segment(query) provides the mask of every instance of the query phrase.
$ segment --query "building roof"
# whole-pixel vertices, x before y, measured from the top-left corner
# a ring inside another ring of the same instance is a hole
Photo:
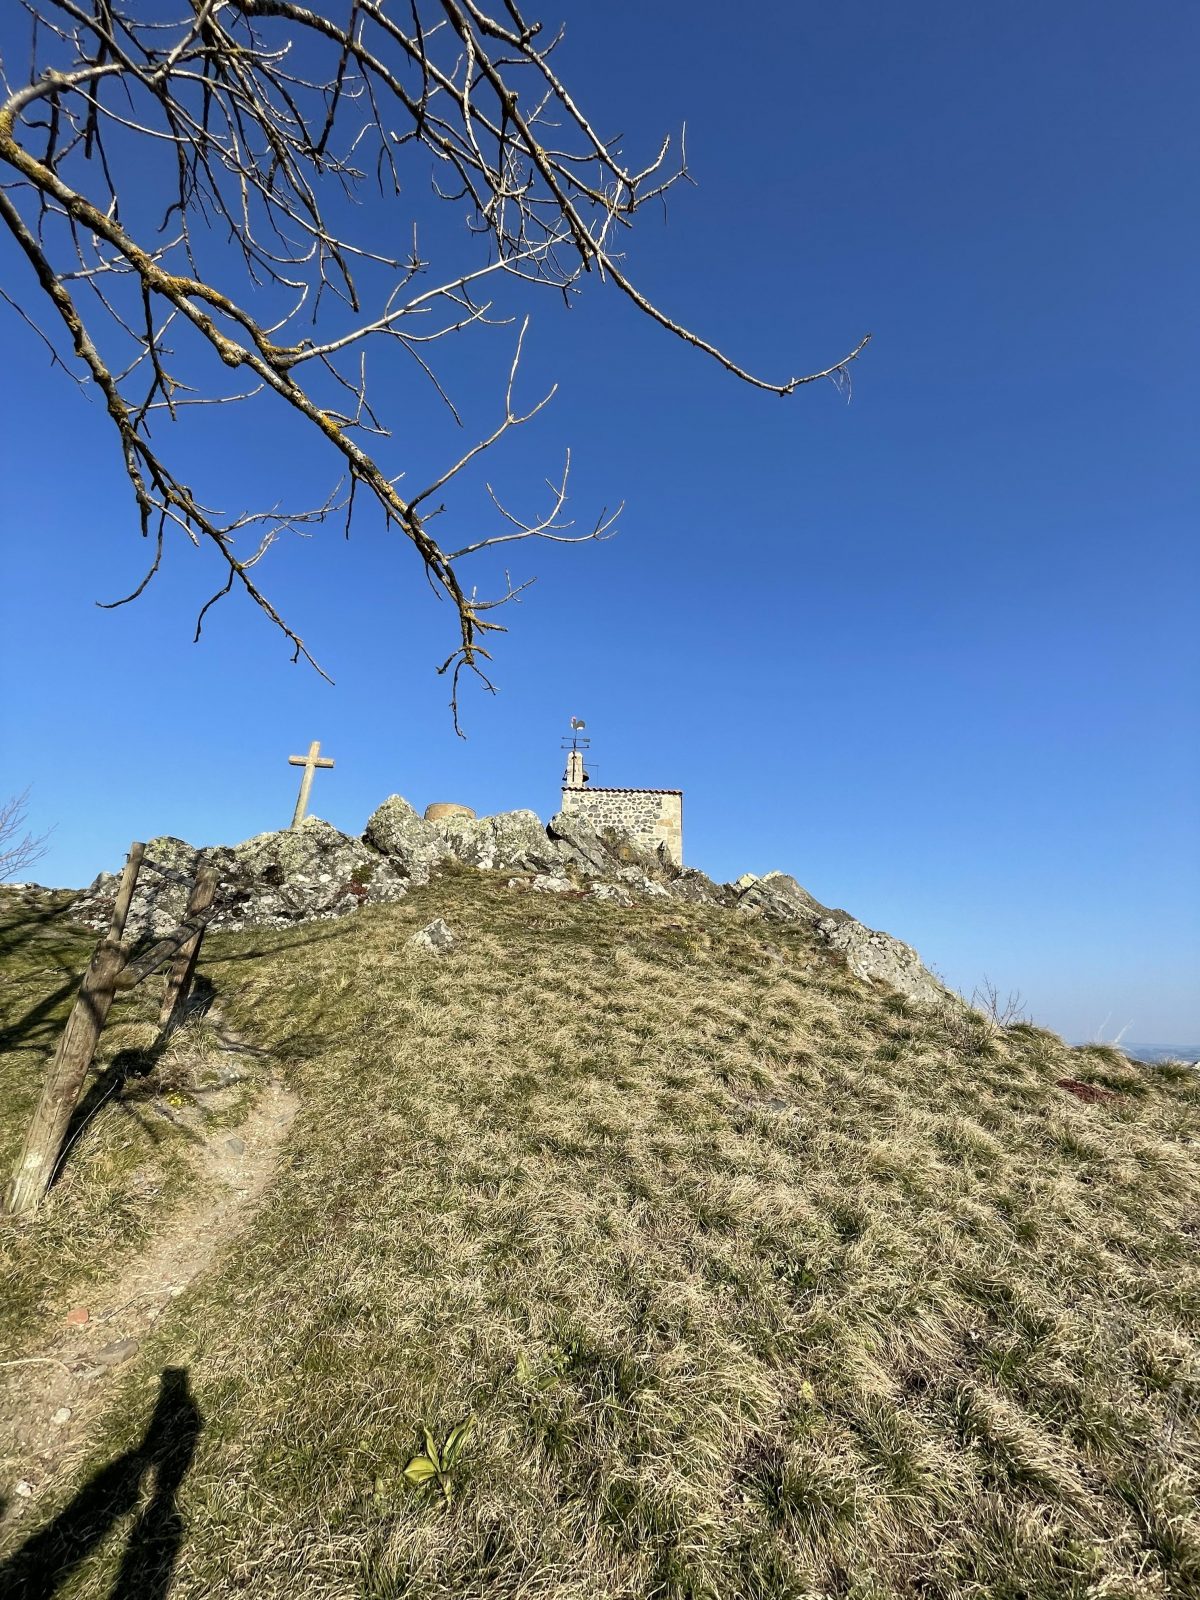
[[[584,793],[662,794],[682,795],[683,791],[679,789],[665,789],[634,787],[598,786],[589,784],[581,786],[570,786],[563,784],[563,792]]]

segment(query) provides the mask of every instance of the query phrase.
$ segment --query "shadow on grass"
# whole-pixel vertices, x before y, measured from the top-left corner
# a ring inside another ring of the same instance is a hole
[[[114,1097],[117,1109],[134,1118],[157,1144],[161,1136],[150,1120],[144,1117],[122,1092],[130,1082],[149,1077],[173,1038],[173,1031],[161,1034],[151,1046],[121,1050],[102,1068],[93,1067],[88,1087],[71,1116],[51,1181],[51,1188],[59,1181],[70,1153],[84,1129],[105,1103]],[[215,995],[214,986],[208,978],[197,974],[179,1021],[209,1014]],[[194,1131],[184,1130],[195,1142],[202,1142]]]
[[[152,1474],[153,1484],[131,1527],[110,1600],[163,1600],[169,1591],[185,1528],[176,1504],[177,1491],[191,1463],[203,1422],[190,1392],[186,1368],[164,1368],[154,1411],[140,1444],[98,1471],[49,1525],[31,1537],[0,1566],[0,1592],[9,1600],[49,1600],[99,1545],[119,1519],[138,1508],[145,1479]]]
[[[62,941],[45,950],[44,957],[53,971],[48,975],[46,969],[33,977],[58,974],[62,983],[35,1004],[24,1017],[0,1027],[0,1052],[34,1047],[48,1035],[52,1038],[60,1024],[54,1014],[75,991],[87,965],[94,939],[87,931],[69,923],[60,927],[70,910],[69,904],[30,911],[22,907],[22,916],[0,915],[0,964],[38,944],[45,933],[61,933]],[[68,943],[76,944],[73,950],[66,947]]]
[[[38,1048],[55,1040],[65,1022],[65,1015],[56,1016],[69,997],[77,991],[81,980],[83,968],[79,972],[70,974],[67,981],[36,1004],[19,1021],[0,1031],[0,1052],[14,1052],[18,1050]]]
[[[74,901],[68,900],[58,906],[44,906],[34,909],[22,906],[18,915],[10,909],[0,925],[0,956],[7,955],[51,924],[66,922],[69,932],[85,940],[89,931],[69,920]]]
[[[211,969],[233,964],[258,960],[265,956],[282,953],[325,942],[340,937],[343,930],[338,925],[342,918],[331,919],[327,931],[303,938],[288,938],[277,944],[262,943],[251,949],[237,952],[214,949],[209,946],[204,949],[203,956],[204,964]],[[243,930],[232,927],[223,927],[214,931],[216,936],[253,930]],[[287,932],[291,930],[278,929],[270,931]],[[296,928],[306,925],[298,921]]]
[[[101,936],[95,935],[87,949],[81,949],[77,967],[70,968],[59,963],[66,979],[62,984],[35,1004],[22,1018],[0,1029],[0,1053],[53,1048],[66,1021],[65,1002],[77,993],[93,949]],[[303,939],[293,939],[281,944],[263,944],[243,952],[206,954],[206,963],[213,967],[254,961],[263,957],[321,942],[337,936],[338,930],[332,929],[326,933]],[[132,958],[148,947],[152,941],[147,937],[126,946]],[[215,993],[211,981],[198,976],[194,984],[195,989],[206,983],[209,1004]],[[48,918],[62,913],[45,913]]]
[[[148,1077],[166,1050],[173,1036],[173,1030],[168,1033],[160,1032],[153,1044],[145,1047],[132,1047],[118,1051],[107,1065],[99,1069],[93,1068],[89,1086],[72,1115],[64,1141],[64,1150],[70,1147],[79,1133],[105,1100],[122,1089],[129,1079]],[[211,980],[203,975],[196,975],[178,1022],[209,1014],[216,992]]]

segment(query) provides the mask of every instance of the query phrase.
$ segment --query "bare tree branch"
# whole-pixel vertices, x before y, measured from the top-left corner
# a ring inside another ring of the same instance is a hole
[[[450,672],[456,728],[460,671],[482,674],[486,634],[505,630],[490,614],[528,587],[520,582],[482,600],[458,564],[523,539],[576,544],[609,535],[616,518],[601,514],[586,535],[562,531],[571,453],[544,517],[511,513],[486,486],[502,527],[448,547],[428,530],[445,503],[431,504],[512,430],[532,421],[555,393],[520,411],[513,394],[530,317],[523,315],[499,422],[409,498],[396,487],[411,471],[362,441],[405,439],[378,412],[367,387],[367,350],[403,352],[461,427],[463,413],[435,368],[443,340],[511,322],[507,298],[545,287],[570,299],[588,274],[612,285],[645,316],[749,385],[782,395],[824,377],[844,388],[866,338],[835,362],[787,379],[760,377],[660,308],[637,287],[611,242],[643,206],[690,177],[681,139],[679,164],[671,168],[669,138],[639,167],[585,115],[553,63],[563,31],[551,35],[508,0],[496,16],[475,0],[346,0],[329,15],[295,0],[163,0],[150,17],[138,0],[22,0],[34,27],[29,77],[0,102],[0,218],[26,258],[32,277],[0,294],[103,400],[152,556],[143,580],[114,606],[136,599],[160,569],[168,532],[215,551],[224,579],[198,615],[196,637],[211,606],[239,589],[320,673],[302,637],[277,611],[251,572],[275,543],[345,511],[345,528],[372,504],[415,550],[435,591],[453,604],[459,643],[439,671]],[[165,428],[172,442],[197,407],[275,404],[333,455],[349,491],[314,508],[220,513],[183,481],[151,431]],[[464,255],[432,274],[417,245],[417,211],[402,217],[401,158],[456,210]],[[373,172],[384,223],[372,229],[357,216]],[[30,311],[38,302],[57,315],[58,339]],[[381,245],[412,234],[412,249],[398,257]]]
[[[45,855],[48,833],[36,837],[25,829],[29,794],[27,789],[20,794],[0,803],[0,882],[12,880]]]

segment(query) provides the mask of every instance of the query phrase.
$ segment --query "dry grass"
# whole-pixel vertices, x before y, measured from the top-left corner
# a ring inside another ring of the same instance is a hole
[[[171,1596],[537,1600],[786,1600],[820,1596],[1152,1597],[1200,1593],[1197,1444],[1197,1074],[1130,1065],[1113,1052],[1072,1050],[1041,1029],[917,1011],[892,995],[868,992],[795,930],[677,905],[618,908],[517,894],[485,874],[452,873],[394,907],[282,934],[213,938],[205,966],[226,1017],[274,1055],[303,1100],[278,1179],[234,1254],[160,1325],[122,1386],[93,1467],[138,1441],[163,1366],[186,1366],[205,1428],[178,1500],[186,1528]],[[470,1413],[478,1419],[454,1476],[452,1502],[403,1478],[426,1422],[438,1441]],[[129,1523],[122,1521],[61,1593],[108,1595]],[[405,937],[438,914],[461,936],[447,957],[412,956]],[[1115,1091],[1090,1105],[1056,1085],[1067,1077]],[[98,1151],[78,1152],[80,1195]]]

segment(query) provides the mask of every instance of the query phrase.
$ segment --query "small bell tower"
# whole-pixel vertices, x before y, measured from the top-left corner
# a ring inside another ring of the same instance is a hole
[[[586,725],[582,719],[572,717],[570,722],[571,732],[564,738],[563,747],[567,752],[567,762],[563,780],[563,789],[572,790],[584,789],[590,777],[584,766],[584,753],[590,746],[590,738],[584,735],[582,731]]]

